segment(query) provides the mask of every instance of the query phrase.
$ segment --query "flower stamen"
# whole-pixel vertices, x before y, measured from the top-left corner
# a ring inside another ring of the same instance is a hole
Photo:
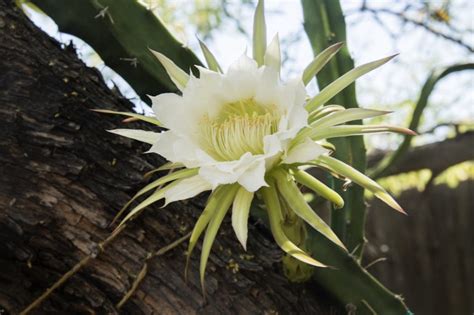
[[[259,104],[252,99],[248,99],[226,104],[215,118],[211,118],[206,114],[201,120],[199,140],[205,151],[218,161],[227,161],[238,160],[244,153],[249,152],[255,155],[264,153],[264,145],[263,140],[266,135],[270,135],[276,132],[281,115],[275,106],[264,106]]]

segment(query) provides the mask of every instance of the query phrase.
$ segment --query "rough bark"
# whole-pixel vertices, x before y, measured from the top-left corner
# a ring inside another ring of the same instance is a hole
[[[130,110],[131,104],[116,92],[108,89],[97,71],[86,67],[78,60],[72,47],[61,48],[59,44],[40,31],[14,6],[13,1],[0,0],[0,271],[0,312],[17,313],[84,256],[98,252],[97,243],[110,234],[108,225],[116,212],[144,182],[142,174],[163,162],[155,156],[142,154],[146,147],[105,132],[120,125],[120,119],[91,112],[89,108],[109,108],[119,110]],[[335,314],[337,310],[318,288],[291,284],[283,277],[280,268],[281,253],[274,245],[270,235],[257,223],[251,224],[247,257],[235,239],[230,224],[226,221],[213,248],[207,274],[208,303],[203,302],[199,283],[197,254],[192,260],[189,283],[184,282],[184,245],[153,261],[143,282],[136,293],[124,306],[120,312],[134,314],[257,314],[277,312],[281,314]],[[110,314],[118,313],[115,305],[131,285],[147,254],[171,242],[190,230],[202,208],[203,197],[190,202],[173,204],[163,209],[152,207],[136,220],[101,254],[54,293],[35,313],[42,314],[66,314],[87,313]]]
[[[444,185],[431,186],[428,190],[421,192],[414,190],[405,191],[397,198],[403,207],[408,212],[408,216],[400,216],[392,212],[381,202],[374,199],[371,203],[367,236],[368,240],[366,264],[384,256],[387,260],[375,264],[368,270],[390,289],[396,292],[401,292],[415,314],[472,314],[474,310],[474,241],[474,233],[472,226],[474,219],[473,208],[474,181],[468,180],[453,189]]]
[[[385,176],[387,176],[424,169],[430,169],[435,175],[440,173],[451,166],[469,160],[474,160],[474,132],[470,131],[465,133],[460,134],[453,138],[438,142],[411,148],[403,157],[399,162],[389,169]],[[384,158],[387,152],[377,152],[370,156],[368,161],[369,167],[373,167]]]

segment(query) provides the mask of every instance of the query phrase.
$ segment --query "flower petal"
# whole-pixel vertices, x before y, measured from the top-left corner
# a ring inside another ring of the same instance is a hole
[[[265,164],[265,160],[262,159],[253,163],[252,167],[251,165],[239,178],[237,182],[250,192],[254,192],[261,188],[268,185],[265,180],[265,173],[266,169]]]
[[[183,163],[186,167],[191,168],[197,167],[207,163],[211,163],[215,162],[212,158],[203,151],[194,143],[191,140],[176,134],[172,131],[161,132],[158,140],[150,149],[147,153],[156,153],[164,157],[169,161]]]
[[[280,45],[278,33],[277,33],[269,44],[265,53],[264,62],[267,67],[271,67],[274,68],[277,73],[280,73],[281,65],[281,60]]]
[[[330,153],[329,151],[314,141],[307,137],[304,142],[297,145],[290,149],[285,158],[283,158],[282,163],[284,164],[303,163],[308,161],[313,160],[321,155]]]
[[[199,175],[195,175],[195,176],[181,180],[174,186],[166,191],[164,195],[165,199],[165,206],[170,203],[176,201],[188,199],[193,197],[205,191],[212,189],[212,185],[206,181]]]

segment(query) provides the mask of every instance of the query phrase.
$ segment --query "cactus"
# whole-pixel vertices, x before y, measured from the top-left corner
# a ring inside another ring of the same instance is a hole
[[[332,180],[335,190],[342,196],[346,203],[342,209],[333,209],[331,217],[331,227],[344,242],[348,249],[353,255],[348,255],[335,246],[330,246],[324,238],[316,232],[309,230],[307,242],[311,251],[318,260],[328,264],[336,269],[316,269],[314,273],[315,280],[345,305],[357,308],[357,314],[373,313],[382,314],[405,314],[409,311],[400,297],[395,295],[385,288],[360,265],[365,239],[364,235],[366,210],[364,202],[363,189],[353,186],[344,191],[341,181]],[[329,0],[302,0],[304,16],[304,27],[309,39],[315,55],[331,44],[346,41],[346,35],[344,19],[339,1]],[[334,141],[336,148],[335,157],[351,165],[363,173],[366,167],[366,152],[363,137],[352,137]],[[344,73],[353,68],[354,64],[349,54],[347,47],[344,47],[317,76],[318,84],[322,89]],[[346,107],[358,107],[354,83],[333,98],[333,103],[342,105]]]
[[[202,64],[192,52],[176,39],[172,35],[155,15],[136,1],[124,0],[74,0],[66,1],[44,0],[33,0],[31,1],[53,19],[58,25],[60,31],[77,36],[89,44],[99,54],[106,64],[125,79],[145,102],[149,102],[147,94],[155,95],[166,91],[176,91],[176,88],[167,75],[160,63],[152,54],[149,49],[161,52],[167,55],[178,65],[187,72],[195,65]]]

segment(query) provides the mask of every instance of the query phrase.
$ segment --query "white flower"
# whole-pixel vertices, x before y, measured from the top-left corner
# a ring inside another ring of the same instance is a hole
[[[104,110],[98,112],[118,114],[140,119],[166,129],[162,132],[118,129],[111,132],[153,145],[149,151],[165,157],[169,162],[155,171],[180,169],[148,184],[120,211],[117,217],[136,199],[156,188],[153,193],[129,212],[122,222],[126,222],[152,203],[165,199],[165,204],[194,197],[203,191],[212,191],[205,209],[196,223],[189,242],[188,259],[201,234],[206,228],[201,255],[201,281],[203,281],[205,268],[212,244],[226,212],[232,207],[232,225],[238,239],[245,249],[247,240],[247,221],[254,196],[259,195],[265,204],[272,233],[277,243],[286,253],[303,262],[320,267],[324,266],[295,245],[286,235],[282,226],[285,211],[290,211],[343,249],[343,244],[330,228],[307,204],[296,183],[303,185],[339,207],[343,207],[344,201],[336,192],[304,171],[307,167],[320,167],[360,185],[398,211],[404,212],[393,198],[377,183],[345,163],[329,156],[334,148],[325,139],[381,132],[396,132],[413,134],[410,130],[391,126],[344,125],[348,122],[381,115],[388,112],[356,108],[348,109],[339,105],[325,105],[329,100],[359,77],[389,61],[392,57],[381,59],[358,67],[343,75],[311,98],[307,97],[305,86],[340,48],[342,44],[335,44],[319,54],[306,68],[299,78],[284,82],[280,80],[280,47],[277,35],[266,48],[266,31],[263,14],[263,1],[259,0],[255,16],[253,48],[253,59],[243,55],[223,73],[216,59],[204,44],[200,43],[209,68],[198,67],[199,77],[187,74],[162,54],[153,51],[181,93],[167,93],[152,97],[154,117]]]
[[[265,181],[265,172],[282,161],[282,157],[289,157],[292,163],[309,161],[328,151],[315,143],[310,147],[314,154],[305,154],[303,159],[289,151],[290,142],[300,130],[308,125],[308,113],[304,107],[306,94],[304,84],[300,79],[286,83],[280,82],[278,70],[270,66],[258,67],[256,61],[244,55],[229,67],[228,73],[223,74],[200,68],[200,78],[191,75],[181,95],[168,93],[152,97],[153,109],[157,118],[168,131],[163,132],[150,151],[161,155],[171,162],[181,163],[188,168],[199,168],[199,178],[211,186],[202,185],[203,189],[207,187],[215,188],[220,185],[238,183],[250,192],[254,192],[263,186],[269,186]]]

